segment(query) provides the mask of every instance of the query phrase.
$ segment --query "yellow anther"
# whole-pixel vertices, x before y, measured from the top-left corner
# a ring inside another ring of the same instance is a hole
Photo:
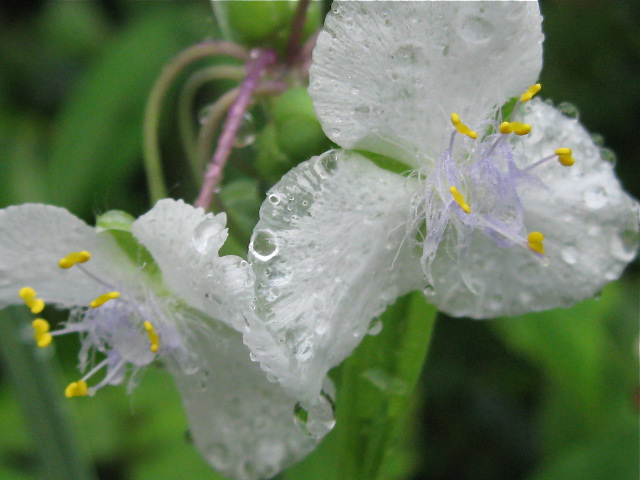
[[[159,348],[159,337],[155,330],[153,326],[150,321],[145,321],[143,325],[148,335],[151,346],[150,348],[151,352],[156,353]]]
[[[44,308],[45,304],[43,300],[39,298],[36,298],[37,292],[32,288],[27,286],[20,289],[18,295],[23,299],[25,303],[30,309],[33,314],[38,314],[42,312]]]
[[[558,160],[561,165],[568,167],[572,166],[575,162],[575,160],[572,156],[572,150],[568,148],[557,148],[554,154],[558,156]]]
[[[528,234],[528,247],[533,251],[542,255],[546,254],[545,253],[544,246],[543,244],[544,236],[541,232],[535,231]]]
[[[475,131],[471,130],[468,126],[461,122],[459,115],[456,113],[451,113],[451,119],[452,123],[458,132],[464,135],[466,135],[473,139],[477,139],[478,135]]]
[[[520,102],[524,103],[532,99],[541,89],[541,84],[535,84],[531,86],[520,96]]]
[[[455,186],[451,186],[450,189],[449,189],[455,201],[461,208],[465,213],[470,214],[471,210],[469,206],[466,202],[463,196]]]
[[[112,291],[101,295],[91,302],[90,305],[91,308],[96,308],[102,305],[111,300],[116,299],[120,297],[120,293],[116,291]]]
[[[499,129],[502,134],[506,134],[513,133],[520,136],[529,134],[531,131],[531,125],[519,122],[504,122],[500,124]]]
[[[34,332],[34,337],[39,348],[45,347],[51,344],[52,340],[52,336],[49,332],[50,328],[49,322],[42,318],[38,318],[32,321],[32,325]]]
[[[80,380],[76,382],[73,382],[67,386],[65,390],[65,394],[66,398],[69,398],[81,396],[87,396],[87,385],[84,380]]]
[[[87,251],[81,251],[79,252],[73,252],[69,254],[63,258],[58,262],[59,267],[63,269],[68,269],[78,263],[85,263],[91,258],[91,254]]]

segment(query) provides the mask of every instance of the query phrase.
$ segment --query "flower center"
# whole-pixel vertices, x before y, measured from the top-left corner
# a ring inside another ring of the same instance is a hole
[[[500,248],[517,246],[524,247],[542,263],[549,264],[545,254],[543,233],[526,229],[524,222],[524,211],[519,191],[524,185],[541,182],[532,172],[536,167],[556,158],[562,166],[571,166],[574,162],[570,148],[558,148],[554,153],[523,168],[519,167],[514,160],[514,152],[508,140],[509,135],[527,136],[531,131],[531,125],[513,120],[521,104],[529,100],[542,89],[539,83],[528,88],[516,102],[507,122],[501,118],[480,126],[483,133],[479,134],[464,123],[456,112],[450,116],[454,128],[447,149],[436,163],[436,169],[423,176],[418,172],[417,177],[424,181],[424,189],[415,197],[411,207],[414,220],[410,227],[422,230],[422,265],[429,282],[433,284],[431,265],[442,241],[447,237],[456,240],[455,248],[447,248],[448,255],[457,255],[457,262],[462,263],[470,247],[472,237],[476,231],[490,237]],[[459,136],[469,137],[460,145]]]
[[[151,315],[134,299],[122,294],[82,265],[91,259],[91,255],[88,251],[72,252],[60,260],[58,266],[65,270],[75,267],[91,280],[110,291],[100,295],[90,302],[88,307],[81,307],[72,312],[73,321],[68,322],[65,327],[51,332],[49,322],[43,318],[36,318],[32,323],[34,337],[38,346],[44,348],[51,344],[54,336],[76,333],[82,336],[82,346],[80,354],[81,363],[84,369],[95,350],[102,352],[106,357],[94,366],[79,380],[68,385],[65,391],[67,397],[92,395],[105,385],[121,383],[125,376],[127,363],[138,369],[152,362],[160,348],[160,336],[149,319]],[[40,314],[45,306],[44,300],[37,297],[36,291],[30,287],[24,287],[19,291],[19,295],[34,314]],[[93,387],[88,387],[87,381],[105,367],[106,373],[101,381]]]

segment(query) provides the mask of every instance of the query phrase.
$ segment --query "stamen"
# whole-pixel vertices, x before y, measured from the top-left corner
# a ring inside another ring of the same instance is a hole
[[[450,189],[449,189],[455,201],[467,215],[468,214],[472,211],[471,210],[469,206],[466,202],[464,198],[464,197],[455,186],[451,186]]]
[[[21,288],[18,294],[24,301],[27,307],[29,307],[33,314],[38,314],[42,312],[44,308],[45,304],[43,300],[39,298],[36,298],[37,293],[33,288],[26,286]]]
[[[541,232],[535,231],[529,234],[527,238],[528,242],[528,247],[533,251],[542,255],[546,254],[543,245],[544,236]]]
[[[456,113],[451,113],[451,119],[452,123],[458,132],[464,135],[466,135],[473,139],[477,139],[478,135],[475,131],[471,130],[468,126],[461,122],[459,115]]]
[[[90,305],[91,308],[96,308],[102,305],[111,300],[116,299],[120,297],[120,292],[114,291],[101,295],[91,302]]]
[[[499,129],[502,134],[514,133],[517,135],[521,136],[529,134],[531,131],[531,125],[519,122],[504,122],[500,124]]]
[[[42,348],[47,346],[51,344],[52,340],[52,336],[49,332],[50,328],[49,322],[42,318],[38,318],[32,321],[32,325],[34,332],[34,337],[38,346]]]
[[[523,103],[532,99],[541,89],[541,84],[537,84],[531,85],[520,97],[519,101]]]
[[[91,254],[87,251],[81,251],[79,252],[73,252],[69,254],[63,258],[58,262],[59,267],[63,269],[68,269],[78,263],[85,263],[91,258]]]
[[[87,383],[83,380],[78,380],[80,381],[70,383],[65,390],[65,394],[66,398],[69,398],[81,396],[86,396],[88,392],[87,391]]]
[[[157,353],[159,346],[159,337],[155,330],[153,326],[150,321],[145,321],[143,325],[148,335],[151,345],[150,349],[152,353]]]
[[[572,156],[572,150],[568,148],[558,148],[554,154],[558,156],[558,160],[560,164],[566,167],[570,167],[575,163],[575,159]]]

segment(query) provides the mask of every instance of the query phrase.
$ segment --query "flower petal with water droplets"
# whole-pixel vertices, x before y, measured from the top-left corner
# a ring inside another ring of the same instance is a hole
[[[369,330],[371,321],[400,295],[423,286],[424,280],[418,260],[410,255],[408,242],[404,242],[409,204],[416,187],[415,181],[381,169],[353,151],[329,151],[302,164],[289,172],[269,192],[260,212],[260,219],[253,233],[249,258],[256,274],[257,296],[256,312],[262,321],[249,320],[251,324],[245,335],[245,342],[265,370],[276,377],[290,391],[308,405],[316,401],[326,372],[349,355]]]
[[[358,148],[390,156],[417,167],[430,158],[437,158],[444,149],[451,129],[450,116],[455,111],[472,129],[509,98],[520,94],[537,79],[542,63],[542,44],[541,19],[536,1],[510,2],[397,1],[337,1],[328,15],[314,51],[309,90],[323,128],[329,138],[344,148]]]
[[[215,325],[203,330],[201,320],[195,319],[200,329],[199,335],[191,342],[192,353],[202,360],[200,371],[188,375],[176,362],[169,362],[169,368],[178,386],[189,421],[190,431],[196,446],[204,457],[214,468],[230,478],[241,480],[254,480],[271,477],[310,452],[320,440],[303,433],[294,423],[294,409],[297,401],[287,394],[279,384],[269,382],[258,364],[251,361],[240,334],[222,325]]]
[[[133,234],[147,248],[162,271],[164,282],[175,294],[191,306],[210,316],[222,321],[240,330],[244,323],[241,312],[244,307],[248,307],[253,295],[253,276],[246,262],[235,256],[218,257],[218,252],[227,237],[226,214],[205,214],[202,208],[195,208],[180,201],[166,199],[160,201],[148,212],[135,221],[132,227]]]
[[[529,232],[540,231],[545,235],[545,248],[548,267],[523,247],[500,248],[484,234],[475,233],[464,265],[454,265],[443,250],[433,263],[433,275],[436,280],[436,293],[431,299],[440,309],[453,315],[487,318],[569,306],[580,300],[596,295],[605,284],[618,278],[625,267],[635,256],[638,246],[638,203],[623,191],[610,164],[602,159],[588,132],[574,119],[569,118],[545,103],[534,99],[525,105],[519,119],[532,125],[531,137],[517,142],[514,155],[521,169],[553,153],[557,147],[571,147],[576,163],[568,169],[554,160],[537,167],[533,172],[543,182],[523,185],[520,192],[525,212],[525,224]],[[478,295],[472,293],[462,284],[461,269],[465,270]]]
[[[85,305],[104,292],[104,285],[89,280],[78,268],[60,269],[57,262],[69,253],[86,250],[92,254],[92,259],[84,266],[87,270],[98,273],[101,279],[116,285],[127,283],[136,272],[135,268],[108,233],[99,233],[63,208],[38,204],[27,204],[0,209],[0,308],[8,305],[22,303],[17,291],[26,285],[34,288],[40,298],[64,307]]]

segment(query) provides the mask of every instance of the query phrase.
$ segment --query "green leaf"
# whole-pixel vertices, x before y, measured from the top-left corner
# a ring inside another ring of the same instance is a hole
[[[147,96],[155,79],[168,59],[191,40],[195,33],[186,34],[183,24],[187,15],[176,9],[162,9],[143,16],[142,20],[134,21],[104,49],[96,62],[83,76],[62,109],[56,125],[49,162],[49,182],[52,186],[52,202],[77,211],[79,206],[86,215],[95,204],[122,207],[126,195],[121,194],[134,174],[141,171],[142,117]]]

